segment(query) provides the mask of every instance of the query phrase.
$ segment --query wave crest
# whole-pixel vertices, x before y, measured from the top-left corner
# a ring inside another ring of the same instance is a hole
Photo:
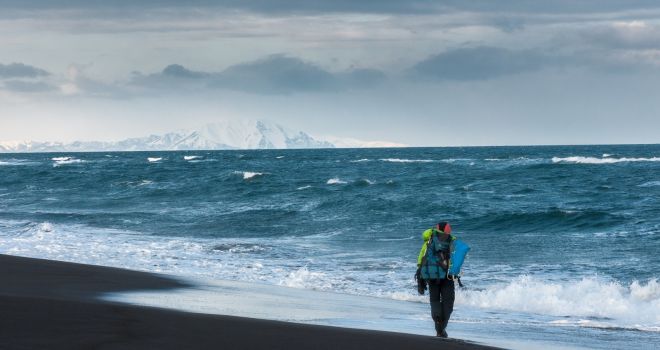
[[[54,166],[55,167],[63,165],[70,164],[82,163],[85,161],[71,157],[66,156],[68,157],[54,157],[50,159],[54,161],[53,167]]]
[[[332,178],[328,180],[327,180],[326,184],[330,185],[341,184],[346,184],[347,182],[342,180],[338,178]]]
[[[485,309],[503,310],[564,317],[570,318],[562,322],[579,326],[598,327],[618,327],[651,331],[660,331],[660,285],[656,279],[649,280],[645,283],[636,281],[627,286],[617,282],[600,280],[596,278],[586,278],[573,282],[552,282],[525,275],[516,278],[507,284],[494,286],[484,290],[457,293],[457,303]]]
[[[553,163],[564,163],[587,164],[610,164],[628,162],[660,162],[660,157],[642,158],[612,158],[608,156],[608,157],[599,158],[595,157],[576,156],[566,157],[553,157],[552,160]]]
[[[244,180],[249,180],[255,178],[259,176],[263,176],[265,174],[260,172],[240,171],[235,171],[234,174],[241,175]]]

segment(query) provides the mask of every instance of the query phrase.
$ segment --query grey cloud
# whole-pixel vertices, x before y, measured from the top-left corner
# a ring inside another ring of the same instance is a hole
[[[178,64],[173,64],[168,66],[162,71],[162,75],[167,77],[180,78],[195,79],[208,77],[209,75],[208,73],[191,71],[182,66]]]
[[[481,47],[463,48],[444,52],[430,57],[414,65],[409,72],[412,77],[423,80],[434,80],[438,81],[445,80],[482,80],[537,70],[543,67],[548,60],[539,54],[531,51],[514,51],[501,48],[482,46]]]
[[[273,55],[254,61],[231,66],[221,72],[203,72],[190,70],[178,64],[169,65],[160,73],[145,75],[137,73],[132,80],[132,84],[151,89],[180,90],[196,90],[209,88],[235,90],[261,94],[288,94],[298,92],[312,92],[335,91],[354,88],[364,88],[376,85],[387,78],[384,73],[373,69],[354,69],[346,72],[332,73],[314,64],[297,58],[284,55]]]
[[[518,17],[510,16],[497,16],[489,20],[486,20],[486,24],[496,27],[500,29],[505,32],[509,33],[525,29],[525,21],[522,16]]]
[[[27,10],[44,9],[117,9],[129,12],[137,10],[165,8],[228,8],[263,13],[321,13],[342,12],[365,13],[445,13],[449,11],[459,11],[509,13],[593,13],[645,9],[658,9],[660,5],[656,0],[558,0],[552,1],[518,0],[497,1],[489,0],[410,0],[406,1],[396,0],[231,0],[190,0],[185,2],[176,0],[116,0],[111,2],[100,0],[0,0],[0,5],[5,9],[23,9]]]
[[[336,77],[332,74],[315,65],[296,58],[279,55],[273,55],[266,58],[253,62],[240,64],[230,67],[220,74],[215,82],[214,86],[260,93],[289,93],[297,91],[314,91],[335,90],[339,87]]]
[[[621,49],[660,49],[660,27],[647,24],[640,21],[634,21],[632,22],[620,22],[608,25],[602,25],[585,28],[579,31],[578,38],[579,42],[583,44],[608,48]]]
[[[372,13],[414,13],[425,12],[438,7],[438,1],[428,0],[412,0],[408,1],[392,0],[362,0],[358,1],[350,0],[189,0],[184,2],[176,0],[145,0],[141,1],[125,0],[116,0],[111,2],[98,0],[0,0],[0,5],[7,9],[23,9],[27,10],[54,9],[114,10],[121,10],[129,12],[139,9],[182,8],[227,8],[262,13],[314,13],[337,12]]]
[[[32,78],[46,76],[51,75],[46,71],[32,66],[19,63],[13,63],[6,65],[0,63],[0,78]]]
[[[345,73],[338,74],[338,78],[342,81],[348,86],[363,87],[363,88],[375,86],[387,80],[386,74],[379,70],[373,69],[367,69],[363,68],[361,69],[355,69]]]
[[[37,82],[18,80],[9,80],[4,82],[3,87],[6,90],[17,92],[31,93],[44,92],[48,92],[57,90],[57,87],[43,82]]]

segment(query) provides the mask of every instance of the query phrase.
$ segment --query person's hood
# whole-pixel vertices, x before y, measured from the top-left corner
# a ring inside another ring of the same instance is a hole
[[[431,238],[433,231],[433,229],[428,229],[424,231],[422,235],[423,240],[426,242]]]

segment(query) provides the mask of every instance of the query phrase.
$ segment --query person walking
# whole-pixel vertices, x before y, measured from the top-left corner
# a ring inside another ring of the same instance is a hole
[[[453,308],[455,296],[454,282],[453,278],[448,278],[448,271],[450,264],[450,253],[451,243],[456,240],[455,236],[451,235],[451,227],[448,222],[439,222],[435,227],[425,230],[422,235],[424,241],[417,260],[417,270],[415,275],[418,285],[418,291],[420,295],[423,295],[428,285],[431,310],[431,315],[435,325],[436,336],[446,338],[448,337],[446,330]]]

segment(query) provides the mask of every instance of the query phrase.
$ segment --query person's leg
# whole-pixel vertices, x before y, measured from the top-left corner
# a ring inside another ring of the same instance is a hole
[[[441,296],[440,285],[438,284],[438,280],[429,280],[428,283],[430,300],[431,310],[431,315],[434,322],[436,331],[438,336],[439,336],[444,328],[442,328],[442,313],[443,313],[441,300]]]
[[[455,297],[454,280],[442,279],[439,288],[441,303],[441,324],[439,325],[441,328],[441,333],[445,331],[444,336],[446,336],[445,328],[446,328],[450,318],[453,308]]]

